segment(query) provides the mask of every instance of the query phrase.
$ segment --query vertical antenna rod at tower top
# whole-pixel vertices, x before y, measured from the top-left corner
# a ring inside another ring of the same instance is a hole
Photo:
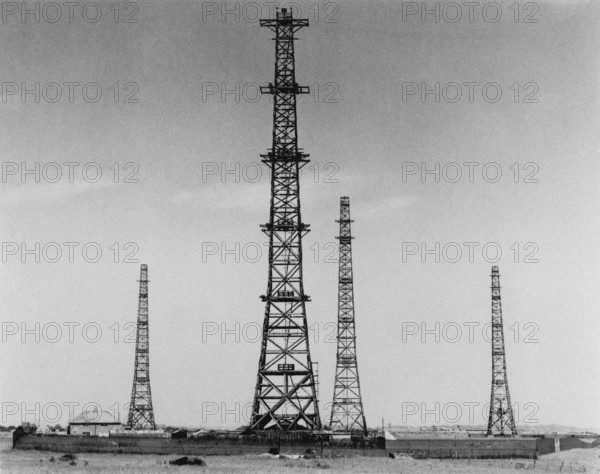
[[[492,292],[492,375],[490,409],[487,432],[487,436],[498,435],[507,435],[516,436],[517,432],[512,409],[507,377],[505,348],[502,313],[500,290],[499,271],[498,266],[493,266],[491,276],[492,284],[491,288]]]
[[[308,26],[308,19],[294,19],[291,10],[284,9],[276,12],[276,19],[260,20],[260,26],[268,28],[275,33],[276,58],[274,83],[262,88],[260,92],[274,95],[274,102],[272,148],[261,156],[271,171],[271,198],[269,222],[261,227],[269,238],[269,268],[267,294],[260,297],[266,304],[261,348],[250,429],[255,430],[271,429],[285,431],[298,430],[321,430],[321,423],[317,400],[314,372],[309,348],[308,329],[305,306],[309,298],[304,292],[302,266],[302,238],[309,230],[309,226],[301,221],[300,203],[299,170],[308,162],[307,157],[297,146],[296,95],[310,92],[308,87],[299,86],[295,81],[294,35],[300,28]]]
[[[149,362],[149,331],[148,300],[148,266],[142,263],[140,273],[140,279],[136,342],[134,374],[130,406],[128,415],[127,426],[133,429],[155,429],[155,425],[150,385]]]
[[[349,197],[341,197],[340,202],[339,237],[338,235],[339,244],[338,319],[337,344],[337,360],[333,402],[330,425],[332,430],[345,432],[360,431],[366,434],[367,430],[362,401],[357,362],[354,304],[352,254],[351,242],[353,238],[351,232],[350,205]]]

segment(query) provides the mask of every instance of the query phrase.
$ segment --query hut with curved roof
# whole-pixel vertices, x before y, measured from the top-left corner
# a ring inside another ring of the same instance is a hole
[[[110,431],[121,426],[121,422],[115,419],[115,417],[109,412],[93,408],[83,412],[79,415],[69,422],[68,434],[75,435],[102,436],[107,436]]]

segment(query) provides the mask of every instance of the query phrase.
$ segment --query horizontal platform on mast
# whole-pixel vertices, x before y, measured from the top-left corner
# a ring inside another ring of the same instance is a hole
[[[311,301],[310,296],[306,295],[275,295],[267,296],[269,295],[260,295],[261,300],[264,302],[303,302],[301,301],[309,302]]]
[[[261,375],[266,375],[264,376],[273,375],[300,375],[304,376],[309,374],[310,372],[306,370],[285,369],[281,370],[276,370],[260,371]],[[282,397],[275,395],[273,399],[278,399]],[[272,397],[266,396],[262,398],[267,399]],[[306,399],[309,399],[313,397],[307,396]],[[304,398],[302,397],[293,397],[296,398]]]
[[[265,400],[279,400],[282,398],[281,395],[276,395],[274,396],[263,396],[262,399]],[[304,396],[294,395],[293,398],[295,400],[310,400],[313,398],[310,396]],[[275,415],[278,417],[282,417],[282,418],[286,415]]]
[[[295,83],[291,86],[275,86],[272,82],[267,86],[260,86],[261,94],[275,94],[279,93],[296,94],[310,94],[310,86],[301,86]]]
[[[291,9],[282,8],[282,10],[277,12],[275,19],[260,19],[259,23],[261,27],[267,27],[275,30],[279,26],[291,26],[295,29],[309,26],[309,19],[299,19],[293,18]],[[280,41],[287,38],[276,38]],[[290,37],[292,40],[297,38]]]
[[[289,222],[269,223],[260,225],[262,230],[267,233],[272,230],[279,231],[288,231],[286,232],[297,231],[303,232],[305,233],[310,231],[310,224],[306,224],[302,223],[298,224],[287,221]]]
[[[276,28],[277,24],[285,26],[304,27],[309,27],[309,19],[294,19],[289,16],[287,17],[279,17],[276,19],[260,19],[260,26],[263,27]],[[293,39],[298,39],[296,38],[290,38]],[[281,38],[278,39],[281,41]]]
[[[273,162],[279,163],[284,162],[289,162],[308,163],[310,160],[305,159],[311,155],[299,151],[291,153],[283,153],[280,151],[274,153],[272,150],[265,154],[258,155],[263,158],[262,162],[267,164],[271,164]]]

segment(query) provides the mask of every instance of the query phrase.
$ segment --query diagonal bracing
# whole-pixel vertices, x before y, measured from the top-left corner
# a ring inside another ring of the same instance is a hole
[[[490,408],[487,432],[487,436],[496,435],[507,435],[516,436],[517,433],[510,396],[507,377],[505,348],[500,290],[499,274],[499,270],[498,266],[493,266],[491,275],[492,283],[492,373]]]
[[[366,434],[367,428],[363,408],[357,362],[353,283],[352,254],[351,242],[353,238],[351,233],[350,204],[348,197],[341,197],[340,202],[339,237],[339,281],[337,353],[336,375],[330,425],[332,430],[346,432],[361,431]]]
[[[132,429],[155,429],[155,425],[150,384],[149,361],[149,333],[148,300],[148,266],[142,263],[140,273],[140,281],[136,341],[134,375],[127,425]]]
[[[266,303],[262,341],[250,430],[319,430],[321,426],[316,393],[315,380],[309,347],[305,306],[309,298],[304,292],[302,270],[302,238],[309,230],[309,226],[301,221],[299,174],[301,168],[308,162],[307,155],[298,148],[296,118],[296,95],[309,92],[308,87],[299,86],[295,81],[294,46],[294,35],[300,28],[308,26],[308,20],[294,19],[290,10],[284,9],[276,12],[276,19],[261,20],[260,25],[275,32],[276,59],[274,83],[261,89],[262,93],[273,94],[274,102],[272,148],[261,157],[271,172],[271,201],[269,222],[261,227],[269,238],[269,272],[267,294],[260,297]]]

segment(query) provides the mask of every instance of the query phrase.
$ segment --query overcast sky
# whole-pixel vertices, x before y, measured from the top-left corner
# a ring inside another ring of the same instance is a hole
[[[492,6],[459,13],[444,3],[423,18],[418,3],[392,1],[301,2],[302,15],[311,21],[296,44],[297,81],[314,89],[298,105],[299,143],[313,160],[303,172],[301,187],[302,218],[313,229],[304,240],[304,273],[313,360],[319,362],[319,393],[323,421],[329,421],[336,353],[333,330],[337,315],[337,262],[333,254],[341,195],[351,196],[358,362],[367,425],[452,423],[457,405],[463,410],[457,424],[468,424],[468,405],[476,406],[474,423],[486,423],[482,410],[490,397],[491,350],[481,328],[491,320],[490,271],[493,264],[500,266],[509,386],[519,424],[559,424],[600,429],[599,392],[600,323],[599,126],[599,4],[591,0],[526,2],[500,1],[502,15]],[[267,96],[256,100],[256,86],[273,80],[274,45],[271,32],[257,25],[257,8],[268,18],[269,3],[142,1],[136,9],[121,2],[116,23],[114,4],[101,2],[102,11],[63,8],[61,19],[51,7],[40,8],[40,19],[5,12],[0,30],[2,196],[1,239],[3,243],[0,366],[3,424],[54,420],[54,403],[62,407],[61,423],[67,422],[69,404],[98,403],[104,410],[118,406],[122,419],[131,391],[135,344],[126,341],[137,313],[139,263],[149,265],[150,361],[155,420],[160,424],[230,426],[243,425],[254,395],[264,305],[259,298],[267,285],[267,252],[259,226],[269,219],[269,180],[258,155],[271,146],[272,104]],[[20,174],[38,164],[41,177]]]

